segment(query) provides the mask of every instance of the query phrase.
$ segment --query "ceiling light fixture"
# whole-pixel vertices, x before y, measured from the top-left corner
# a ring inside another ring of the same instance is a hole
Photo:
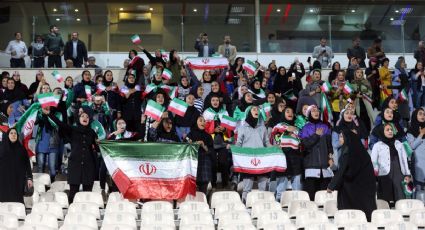
[[[357,11],[353,9],[353,10],[350,11],[353,13],[355,13]]]
[[[150,12],[151,11],[155,10],[153,8],[149,8]]]
[[[395,10],[395,13],[399,13],[399,10]]]
[[[395,18],[390,18],[391,21],[395,20],[393,19]]]
[[[197,9],[195,8],[194,7],[193,12],[197,12]]]
[[[310,9],[309,12],[312,13],[315,11],[312,9]]]
[[[79,12],[79,10],[77,9],[74,10],[75,12]]]
[[[60,18],[56,18],[56,21],[60,21]]]
[[[280,12],[281,12],[281,9],[278,9],[275,11]]]
[[[55,8],[53,8],[53,12],[57,12],[57,9]]]
[[[119,8],[120,11],[123,11],[125,9],[123,8]]]
[[[76,21],[78,21],[78,22],[82,20],[79,18],[77,18]]]

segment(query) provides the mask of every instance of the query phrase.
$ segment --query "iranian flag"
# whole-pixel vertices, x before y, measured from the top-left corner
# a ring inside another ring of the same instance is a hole
[[[60,95],[56,95],[52,92],[48,92],[50,93],[39,94],[37,97],[38,100],[41,105],[42,108],[49,107],[49,106],[56,107],[59,103],[60,99]]]
[[[407,141],[404,141],[403,144],[404,149],[408,158],[409,157],[412,155],[413,151],[410,145]]]
[[[22,134],[23,138],[23,144],[28,153],[30,157],[34,156],[35,154],[29,147],[29,142],[32,136],[35,122],[37,118],[38,111],[39,111],[41,107],[41,103],[35,103],[29,107],[22,116],[16,124],[16,128],[19,134]]]
[[[285,172],[287,167],[286,160],[285,156],[280,148],[275,146],[271,147],[253,148],[244,147],[240,147],[232,145],[231,147],[233,163],[234,170],[235,172],[251,174],[261,174],[268,173],[274,171],[281,172]]]
[[[272,109],[271,104],[267,102],[262,105],[262,109],[264,113],[266,116],[270,116],[272,114],[270,114]]]
[[[289,135],[281,135],[280,142],[280,147],[283,148],[287,148],[298,149],[299,147],[300,142],[299,139]]]
[[[133,44],[138,45],[141,43],[141,39],[140,39],[139,35],[135,34],[136,35],[131,36],[131,40]]]
[[[108,171],[120,191],[126,199],[151,199],[174,200],[186,197],[188,194],[195,195],[196,191],[197,159],[198,145],[162,143],[146,143],[130,142],[102,141],[100,144],[100,149]]]
[[[328,91],[329,93],[332,88],[330,84],[330,83],[325,81],[321,86],[321,88],[322,92],[327,93]]]
[[[221,126],[225,128],[232,131],[236,129],[237,121],[237,120],[229,116],[225,115],[224,114],[220,120],[220,126]]]
[[[97,83],[96,90],[96,94],[100,94],[104,91],[106,90],[106,86],[101,83],[99,83],[98,85]]]
[[[229,62],[227,58],[211,57],[205,58],[201,57],[196,57],[192,58],[187,58],[186,61],[190,68],[196,70],[202,70],[221,69],[226,68],[229,64]]]
[[[321,104],[322,118],[325,123],[327,122],[331,122],[333,118],[332,117],[332,112],[330,104],[325,94],[323,93],[321,93]]]
[[[162,77],[167,80],[170,80],[172,77],[172,72],[168,69],[165,68],[162,73]]]
[[[167,53],[167,51],[163,49],[160,50],[160,51],[162,59],[164,59],[164,61],[167,61],[169,57],[169,53]]]
[[[344,85],[343,90],[346,94],[351,94],[353,92],[353,88],[351,84],[347,81],[346,81]]]
[[[185,114],[187,110],[188,106],[188,104],[182,100],[177,98],[174,98],[170,103],[168,107],[168,111],[170,111],[177,115],[181,116],[179,117],[184,117]]]
[[[63,76],[56,70],[55,69],[52,73],[52,76],[60,83],[62,83],[64,80]]]
[[[157,86],[153,84],[148,84],[150,85],[147,85],[143,93],[143,96],[145,96],[157,88]]]
[[[253,61],[247,60],[243,65],[243,69],[247,71],[250,75],[254,75],[256,69],[256,65]]]
[[[91,86],[87,85],[85,85],[85,90],[86,96],[88,101],[92,101],[92,97]]]
[[[169,90],[169,95],[171,99],[173,99],[177,96],[178,92],[178,87],[172,87],[170,91]]]
[[[374,102],[373,101],[373,99],[366,94],[362,94],[362,98],[370,103]]]
[[[160,120],[162,115],[164,111],[165,110],[163,106],[159,104],[152,100],[149,100],[146,107],[145,114],[150,117],[157,121],[159,121]]]
[[[408,95],[405,89],[404,89],[400,92],[399,97],[401,101],[407,101],[408,99]]]
[[[286,94],[285,95],[286,98],[292,101],[296,101],[297,99],[297,98],[292,91],[291,89],[291,92],[290,92]]]

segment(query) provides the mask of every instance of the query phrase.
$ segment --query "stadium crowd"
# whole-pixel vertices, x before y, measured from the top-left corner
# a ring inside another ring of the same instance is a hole
[[[332,48],[326,45],[326,38],[321,39],[306,67],[297,59],[292,63],[255,63],[254,69],[246,65],[247,60],[237,55],[236,47],[231,44],[230,36],[225,36],[223,44],[218,47],[218,54],[229,59],[228,67],[203,71],[199,78],[188,64],[181,60],[177,51],[172,49],[167,56],[157,49],[153,55],[139,44],[138,48],[150,61],[145,63],[136,49],[131,49],[123,86],[119,87],[111,70],[97,71],[95,76],[82,68],[80,83],[67,76],[61,87],[51,89],[42,71],[37,73],[31,86],[23,85],[19,71],[2,73],[0,91],[1,123],[11,128],[3,131],[0,156],[0,184],[17,185],[0,187],[0,201],[22,201],[24,180],[31,186],[31,173],[26,152],[18,140],[19,132],[14,126],[27,108],[38,101],[41,94],[52,92],[61,98],[58,106],[42,108],[34,125],[38,127],[34,133],[37,165],[34,170],[42,173],[47,169],[53,182],[58,174],[67,174],[70,187],[70,203],[82,183],[84,191],[91,191],[94,180],[99,180],[103,190],[108,180],[107,170],[97,147],[98,140],[124,140],[148,142],[193,142],[199,144],[197,182],[198,190],[207,193],[208,184],[226,190],[235,189],[235,183],[243,182],[242,200],[251,190],[256,179],[260,190],[267,190],[272,181],[277,181],[276,196],[278,202],[290,183],[293,190],[306,190],[313,201],[315,192],[321,190],[340,190],[338,204],[363,209],[369,217],[375,207],[375,196],[392,204],[401,199],[414,196],[411,190],[421,191],[425,189],[425,87],[425,51],[422,41],[414,55],[418,62],[409,70],[402,56],[393,64],[385,57],[380,38],[366,51],[360,45],[360,38],[354,38],[352,47],[347,50],[348,66],[344,68],[343,63],[333,62]],[[256,175],[234,173],[230,144],[243,147],[261,148],[274,145],[282,147],[287,163],[286,171]],[[87,50],[75,32],[65,45],[56,26],[51,26],[51,33],[44,42],[40,36],[32,45],[34,65],[45,66],[36,58],[48,56],[48,67],[61,67],[61,55],[75,67],[88,66]],[[151,100],[166,108],[174,97],[184,101],[189,105],[183,117],[166,110],[158,120],[145,114],[147,101]],[[10,42],[11,67],[22,67],[22,58],[28,54],[20,33],[16,33],[16,40]],[[201,33],[194,44],[199,57],[212,57],[216,52],[206,33]],[[237,120],[236,130],[226,129],[221,124],[224,115]],[[329,76],[322,76],[321,68],[332,67]],[[288,144],[283,136],[291,137],[295,142]],[[171,78],[164,76],[165,69],[171,73]],[[217,183],[217,173],[221,173],[221,183]],[[360,193],[363,199],[355,199]]]

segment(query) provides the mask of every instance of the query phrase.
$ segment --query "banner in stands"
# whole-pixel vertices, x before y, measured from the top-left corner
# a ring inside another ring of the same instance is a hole
[[[198,149],[198,145],[161,143],[147,143],[131,142],[101,141],[100,146],[101,152],[106,165],[109,172],[120,191],[126,199],[163,199],[170,200],[184,198],[187,194],[195,195],[196,190],[197,157]]]
[[[285,172],[287,167],[286,158],[281,148],[274,146],[272,147],[256,148],[240,147],[233,145],[231,147],[233,163],[234,170],[235,172],[251,174],[259,174],[268,173],[274,171],[281,172]]]
[[[195,70],[202,70],[221,69],[227,67],[229,63],[227,59],[228,58],[212,57],[198,57],[194,58],[187,58],[185,63],[189,64],[190,68],[194,69]]]

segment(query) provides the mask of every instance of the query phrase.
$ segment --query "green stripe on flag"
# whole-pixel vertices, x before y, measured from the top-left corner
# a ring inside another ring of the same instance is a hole
[[[282,150],[278,147],[274,146],[270,147],[259,148],[255,148],[241,147],[233,145],[231,146],[232,154],[235,155],[255,156],[261,156],[281,155],[283,154]]]

